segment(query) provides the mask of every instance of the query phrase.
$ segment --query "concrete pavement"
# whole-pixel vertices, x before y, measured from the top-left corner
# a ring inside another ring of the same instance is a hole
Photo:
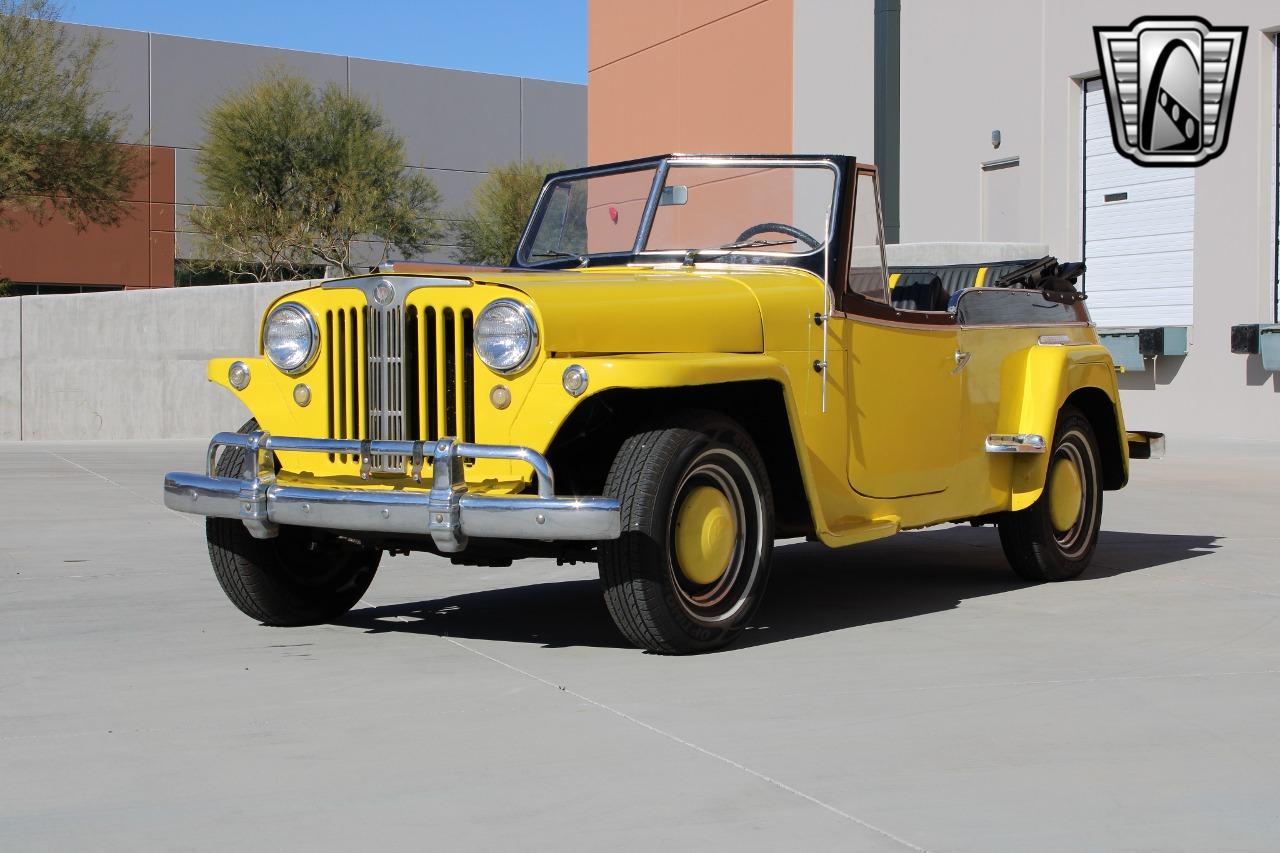
[[[160,505],[162,472],[202,465],[203,442],[0,443],[0,850],[256,850],[279,849],[640,850],[1223,851],[1280,849],[1280,569],[1280,444],[1179,445],[1166,460],[1135,463],[1131,488],[1107,495],[1103,538],[1092,571],[1075,583],[1027,587],[1006,568],[993,530],[956,527],[913,533],[839,553],[804,543],[780,546],[767,605],[745,641],[722,653],[690,658],[657,658],[624,646],[611,628],[590,566],[562,567],[539,560],[503,569],[464,568],[421,555],[386,559],[364,605],[333,626],[284,630],[257,626],[225,601],[207,564],[201,523]]]

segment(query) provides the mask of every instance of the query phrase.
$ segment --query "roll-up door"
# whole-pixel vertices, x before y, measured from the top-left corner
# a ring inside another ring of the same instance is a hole
[[[1195,196],[1194,169],[1141,167],[1121,156],[1115,149],[1101,80],[1087,82],[1084,93],[1083,192],[1084,259],[1087,266],[1084,282],[1090,313],[1099,327],[1190,326],[1192,321],[1194,209]]]

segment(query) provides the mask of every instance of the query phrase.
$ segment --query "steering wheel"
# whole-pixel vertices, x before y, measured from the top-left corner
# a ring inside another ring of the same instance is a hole
[[[767,222],[750,226],[739,235],[734,242],[739,243],[761,234],[772,233],[783,234],[796,239],[807,245],[809,248],[816,249],[821,246],[821,242],[803,230],[790,225],[774,222]]]

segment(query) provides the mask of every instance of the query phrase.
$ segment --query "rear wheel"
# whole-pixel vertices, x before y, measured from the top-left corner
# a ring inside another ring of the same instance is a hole
[[[772,498],[765,466],[751,439],[737,423],[713,413],[687,413],[674,421],[630,436],[617,453],[605,486],[605,495],[617,498],[622,505],[622,537],[601,544],[600,570],[608,608],[620,631],[635,645],[658,653],[681,654],[712,650],[730,643],[749,622],[761,600],[768,576],[774,533]]]
[[[1102,486],[1098,445],[1090,421],[1078,410],[1068,405],[1059,413],[1044,491],[1036,502],[1026,509],[1005,514],[998,523],[1002,548],[1015,572],[1029,581],[1057,581],[1075,578],[1087,568],[1096,546],[1102,510]]]
[[[211,562],[217,579],[228,599],[245,614],[269,626],[298,626],[328,622],[344,614],[359,601],[371,583],[380,561],[382,551],[362,548],[321,531],[281,525],[277,538],[254,539],[239,519],[206,518],[206,533]],[[227,447],[219,460],[216,472],[218,476],[240,477],[245,450]],[[244,434],[259,429],[253,419],[238,430]]]

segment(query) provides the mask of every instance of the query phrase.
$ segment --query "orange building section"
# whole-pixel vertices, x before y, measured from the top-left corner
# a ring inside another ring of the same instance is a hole
[[[588,15],[588,163],[599,163],[674,151],[688,153],[786,153],[792,148],[793,0],[659,0],[643,3],[590,0]]]
[[[20,284],[28,282],[57,285],[121,286],[128,288],[172,287],[174,283],[175,236],[174,200],[175,196],[175,153],[173,148],[153,146],[132,146],[147,162],[142,176],[129,193],[126,216],[115,227],[90,226],[79,232],[65,217],[55,216],[41,226],[25,216],[14,229],[0,229],[0,275]]]

